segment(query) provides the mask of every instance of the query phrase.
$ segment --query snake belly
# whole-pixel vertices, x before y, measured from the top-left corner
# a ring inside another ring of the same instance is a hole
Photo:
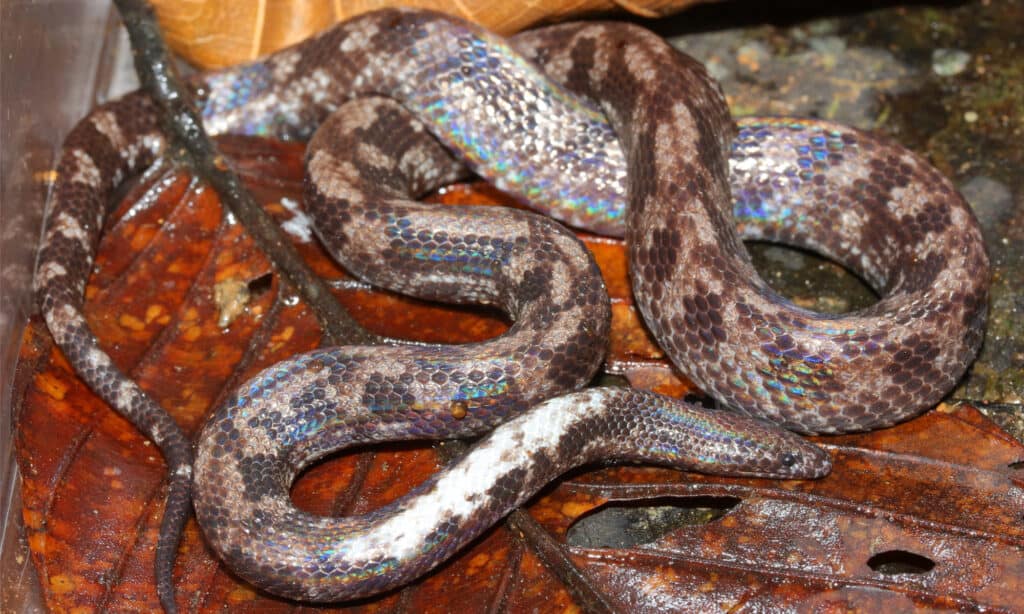
[[[894,144],[824,123],[768,120],[745,124],[727,162],[733,129],[719,91],[699,66],[642,29],[618,24],[559,26],[519,36],[513,46],[583,98],[550,84],[505,43],[471,26],[433,13],[391,10],[363,16],[258,63],[197,78],[208,130],[306,138],[350,97],[380,94],[400,101],[476,171],[529,201],[547,203],[562,220],[628,238],[638,304],[653,331],[679,367],[735,408],[802,431],[837,432],[881,427],[921,412],[958,378],[980,344],[987,293],[987,262],[974,218],[944,177]],[[283,527],[266,521],[296,518],[286,493],[295,471],[322,455],[356,441],[475,435],[547,396],[581,386],[601,361],[608,304],[592,261],[571,235],[525,214],[495,221],[473,212],[441,221],[405,199],[437,181],[455,178],[463,171],[417,140],[399,159],[387,154],[399,134],[354,110],[345,130],[366,136],[353,163],[326,152],[307,161],[314,176],[307,188],[322,240],[357,274],[384,275],[397,263],[412,263],[412,271],[374,282],[427,297],[501,305],[514,317],[513,331],[496,342],[513,352],[459,364],[461,348],[345,348],[300,356],[259,374],[216,413],[199,440],[196,488],[199,521],[221,555],[255,583],[295,597],[332,600],[373,592],[409,578],[397,563],[421,570],[437,564],[452,547],[434,533],[406,550],[331,581],[333,554],[363,556],[325,536],[359,537],[377,517],[301,521],[304,543],[321,546],[288,565],[248,558],[246,540],[271,539]],[[189,443],[169,416],[111,363],[81,317],[82,294],[110,194],[124,177],[145,167],[164,148],[152,103],[140,93],[100,107],[76,127],[66,140],[35,279],[40,306],[55,339],[90,386],[161,446],[172,475],[158,553],[158,589],[166,609],[174,609],[168,569],[188,507]],[[836,319],[798,309],[771,291],[754,273],[731,220],[726,175],[731,163],[744,233],[816,248],[861,272],[884,296],[872,309]],[[751,421],[701,424],[669,414],[681,441],[711,443],[726,470],[783,477],[818,476],[829,466],[819,450]],[[514,505],[549,467],[564,468],[573,450],[561,437],[548,433],[547,446],[526,455],[510,492],[498,487],[476,491],[476,501],[492,512]],[[581,393],[570,403],[604,411],[645,406],[653,414],[667,401],[646,393],[624,399],[618,391]],[[687,464],[677,446],[645,442],[648,452],[618,452],[627,459]],[[359,181],[369,178],[383,186],[386,203],[373,209]],[[512,426],[493,435],[497,441],[515,441],[523,433]],[[245,525],[228,518],[238,500],[245,499]],[[375,249],[347,251],[364,236],[379,239]],[[880,236],[856,227],[858,221],[886,223]],[[588,427],[574,435],[597,440],[597,422]],[[224,478],[242,486],[229,494],[217,489]],[[808,222],[808,211],[844,218]],[[566,336],[555,339],[543,327],[554,322]],[[443,477],[416,490],[429,496]],[[448,106],[457,92],[466,107]],[[846,163],[861,171],[844,179]],[[524,374],[540,364],[536,381]],[[267,412],[240,416],[257,405]],[[879,390],[899,393],[880,401]]]

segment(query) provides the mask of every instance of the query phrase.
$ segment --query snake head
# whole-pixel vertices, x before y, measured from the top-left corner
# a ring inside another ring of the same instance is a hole
[[[831,458],[828,452],[798,435],[784,430],[777,426],[760,420],[726,411],[712,411],[708,420],[716,425],[715,433],[719,436],[716,449],[712,452],[701,456],[700,462],[711,466],[697,467],[701,471],[729,475],[781,479],[808,479],[824,477],[832,470]]]
[[[832,470],[831,457],[827,451],[795,434],[783,431],[774,435],[780,440],[788,440],[782,445],[777,441],[767,442],[761,441],[759,448],[763,455],[764,469],[750,474],[759,477],[768,477],[782,479],[808,479],[824,477]],[[767,430],[776,431],[778,427],[770,426]]]
[[[656,463],[710,474],[783,479],[805,479],[822,477],[831,471],[831,460],[827,452],[797,435],[760,420],[729,411],[711,410],[679,400],[644,391],[631,391],[626,402],[639,417],[630,436],[616,443],[611,455],[630,460]]]

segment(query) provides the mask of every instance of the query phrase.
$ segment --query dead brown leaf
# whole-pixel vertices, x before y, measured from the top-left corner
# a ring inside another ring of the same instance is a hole
[[[797,610],[801,611],[1024,610],[1024,493],[1021,476],[1022,446],[967,406],[941,407],[917,420],[873,434],[819,439],[834,457],[834,473],[818,482],[711,478],[672,470],[634,467],[597,468],[572,474],[536,497],[526,509],[534,528],[517,524],[498,526],[430,576],[400,591],[336,609],[340,611],[575,611],[582,590],[608,609],[625,612]],[[271,276],[269,265],[236,224],[224,222],[216,195],[166,167],[147,175],[112,215],[89,289],[88,318],[110,354],[192,434],[221,396],[261,367],[319,344],[320,333],[309,310]],[[165,489],[163,462],[155,448],[78,381],[38,320],[26,330],[17,379],[16,429],[27,537],[48,608],[152,612],[158,607],[152,579],[154,545]],[[324,514],[354,514],[373,509],[405,493],[439,467],[438,454],[428,445],[403,445],[347,453],[310,469],[295,486],[294,499],[304,508]],[[348,278],[312,241],[295,239],[310,266],[334,285],[339,298],[360,322],[379,334],[430,341],[462,342],[500,335],[507,325],[498,314],[437,306],[373,290]],[[604,271],[613,300],[614,332],[606,370],[637,385],[681,395],[695,391],[671,369],[645,330],[630,301],[623,248],[620,242],[585,236]],[[189,611],[291,611],[305,608],[261,593],[235,578],[213,557],[191,521],[175,568],[179,602]],[[294,220],[301,179],[300,146],[231,137],[222,141],[258,198],[281,220]],[[662,535],[628,547],[568,545],[567,534],[584,532],[596,517],[645,507],[718,508],[718,518],[667,528]],[[223,329],[214,287],[245,289],[246,308]],[[454,187],[439,196],[443,201],[502,200],[491,188]]]

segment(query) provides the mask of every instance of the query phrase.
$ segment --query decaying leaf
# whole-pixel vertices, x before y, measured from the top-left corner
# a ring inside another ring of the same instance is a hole
[[[1024,611],[1024,448],[967,406],[942,406],[919,419],[878,433],[818,439],[834,456],[834,473],[818,482],[711,478],[665,469],[613,466],[576,472],[539,494],[513,522],[494,528],[450,562],[416,584],[380,597],[338,607],[346,611],[572,611],[586,607],[626,612],[761,610],[841,611],[954,610]],[[146,175],[112,215],[89,289],[88,318],[112,356],[192,434],[221,397],[259,368],[320,343],[320,333],[311,314],[277,278],[237,225],[224,219],[214,193],[164,165]],[[26,330],[18,373],[17,452],[23,475],[24,524],[46,605],[55,610],[155,611],[157,604],[152,578],[154,544],[164,496],[164,466],[157,450],[78,381],[38,320]],[[326,258],[305,227],[299,206],[301,146],[231,137],[221,141],[258,198],[281,220],[314,270],[326,278],[358,320],[379,334],[435,342],[464,342],[498,335],[508,326],[499,314],[433,305],[374,290],[352,280]],[[439,468],[439,454],[432,446],[405,444],[347,452],[307,470],[293,490],[296,504],[313,512],[338,515],[366,512],[402,495]],[[621,243],[585,236],[600,262],[613,298],[614,332],[606,371],[643,386],[681,395],[696,392],[675,374],[647,334],[631,303]],[[189,611],[292,611],[299,606],[259,592],[226,571],[206,547],[195,523],[190,521],[175,571],[179,602]],[[616,523],[648,514],[647,508],[696,508],[711,508],[696,524],[666,525],[653,537],[623,547]],[[439,198],[449,202],[502,200],[492,188],[453,187]],[[242,304],[228,324],[214,290],[226,284],[245,289]]]

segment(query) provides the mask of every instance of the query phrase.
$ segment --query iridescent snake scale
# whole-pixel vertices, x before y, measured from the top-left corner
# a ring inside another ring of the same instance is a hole
[[[580,389],[602,362],[610,311],[600,275],[586,249],[557,223],[527,212],[425,207],[410,200],[465,171],[428,133],[432,133],[477,172],[561,220],[627,239],[634,292],[645,321],[677,367],[727,406],[805,434],[877,429],[918,414],[937,402],[963,373],[982,340],[989,270],[977,223],[951,183],[916,156],[886,140],[820,121],[747,118],[736,132],[718,88],[697,63],[638,26],[605,23],[563,25],[521,34],[508,44],[470,25],[433,13],[389,9],[360,17],[255,64],[196,77],[208,130],[306,138],[323,123],[307,152],[306,200],[322,242],[348,270],[381,286],[431,299],[496,305],[515,321],[508,333],[489,342],[451,347],[340,347],[303,354],[262,371],[215,411],[198,439],[193,487],[197,517],[212,547],[236,573],[274,594],[327,602],[371,594],[402,584],[435,566],[569,466],[612,458],[741,475],[812,478],[829,470],[828,455],[794,435],[733,412],[710,412],[646,392],[623,389]],[[41,310],[56,341],[87,384],[160,446],[172,474],[157,560],[158,588],[165,608],[175,608],[169,571],[190,497],[190,443],[166,412],[122,374],[100,347],[82,315],[83,292],[111,192],[128,176],[149,164],[164,146],[151,100],[138,92],[93,110],[66,138],[35,279]],[[477,436],[501,424],[465,457],[393,505],[363,516],[339,519],[309,515],[293,507],[287,494],[296,473],[330,451],[375,441]],[[740,237],[779,241],[820,251],[858,272],[881,293],[880,302],[860,312],[831,317],[801,309],[773,292],[753,270]],[[546,81],[532,62],[567,89]]]

